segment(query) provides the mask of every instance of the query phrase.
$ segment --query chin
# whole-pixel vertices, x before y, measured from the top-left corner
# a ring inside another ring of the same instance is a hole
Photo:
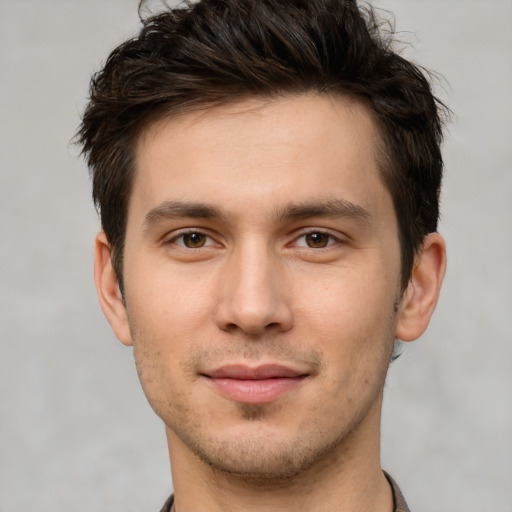
[[[308,468],[313,464],[309,457],[290,446],[259,447],[255,446],[249,447],[231,446],[229,451],[223,450],[219,453],[197,453],[201,460],[217,473],[255,483],[261,482],[267,484],[268,482],[290,480]]]
[[[334,451],[334,447],[340,443],[340,438],[332,439],[332,433],[318,436],[314,439],[298,436],[286,436],[282,433],[269,430],[265,432],[264,428],[255,424],[255,429],[245,429],[234,434],[227,435],[220,439],[205,439],[200,443],[184,440],[190,450],[204,463],[217,473],[222,474],[228,477],[242,480],[251,485],[263,485],[267,486],[273,482],[277,484],[293,479],[313,466],[327,459]],[[255,416],[257,411],[252,410]]]

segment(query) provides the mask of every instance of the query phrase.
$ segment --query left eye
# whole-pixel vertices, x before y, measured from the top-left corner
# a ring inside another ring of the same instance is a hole
[[[324,248],[328,246],[333,245],[337,241],[332,235],[322,232],[313,232],[302,235],[298,238],[295,244],[300,247],[317,248]]]
[[[201,248],[207,246],[213,245],[213,240],[208,236],[202,233],[198,232],[191,232],[189,233],[182,234],[172,239],[171,242],[177,245],[193,249]]]

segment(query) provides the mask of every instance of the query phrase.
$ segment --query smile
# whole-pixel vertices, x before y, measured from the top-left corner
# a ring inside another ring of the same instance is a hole
[[[274,401],[297,388],[308,375],[285,366],[272,364],[253,368],[243,365],[230,365],[221,367],[202,375],[208,379],[214,390],[227,399],[246,404],[266,404]]]

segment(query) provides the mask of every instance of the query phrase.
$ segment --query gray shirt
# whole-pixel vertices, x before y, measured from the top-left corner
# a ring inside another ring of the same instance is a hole
[[[411,512],[398,486],[391,476],[385,472],[384,473],[387,479],[390,484],[392,491],[394,503],[394,512]],[[174,498],[172,494],[165,503],[160,512],[170,512],[173,504]]]

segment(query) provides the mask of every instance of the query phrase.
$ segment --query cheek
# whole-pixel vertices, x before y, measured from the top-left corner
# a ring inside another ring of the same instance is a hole
[[[144,326],[140,325],[140,320],[145,311],[138,310],[138,319],[130,318],[130,325],[132,334],[135,362],[138,376],[144,393],[149,403],[157,415],[163,419],[172,411],[175,414],[183,414],[187,408],[188,399],[186,395],[190,383],[182,369],[179,362],[182,357],[183,347],[179,345],[172,327],[172,322],[157,321],[159,317],[155,317],[156,322],[150,322],[146,316]]]
[[[169,371],[180,359],[183,348],[179,342],[181,335],[186,328],[190,328],[186,322],[179,322],[182,317],[179,313],[182,308],[182,299],[175,295],[170,301],[167,296],[161,289],[152,288],[150,293],[139,293],[127,286],[126,301],[128,318],[133,345],[134,355],[138,375],[145,394],[153,408],[157,410],[165,398],[161,391],[176,387],[174,381],[179,377],[179,373]]]
[[[333,366],[333,371],[341,371],[345,374],[358,375],[366,373],[364,367],[368,370],[387,363],[383,362],[393,348],[396,317],[395,306],[398,279],[383,279],[381,270],[372,271],[371,267],[367,265],[367,272],[354,272],[333,276],[316,289],[303,294],[301,305],[297,312],[298,323],[308,321],[309,338],[317,338],[326,357],[326,363]]]
[[[297,318],[308,317],[313,321],[318,318],[318,329],[331,329],[336,332],[369,333],[374,328],[378,329],[388,323],[393,314],[395,302],[398,294],[398,286],[399,280],[392,271],[386,272],[379,268],[372,269],[369,264],[360,270],[348,270],[328,275],[321,279],[313,279],[314,286],[310,286],[310,282],[304,283],[301,293],[295,293],[300,299]],[[394,278],[388,279],[389,274]]]
[[[196,351],[197,347],[210,342],[211,337],[207,332],[211,325],[211,311],[212,283],[203,276],[191,275],[165,265],[160,265],[150,262],[146,265],[132,263],[125,275],[131,277],[125,281],[127,314],[134,347],[134,353],[141,381],[149,385],[156,381],[177,380],[184,371],[179,367]],[[176,368],[175,372],[170,372],[169,368]]]
[[[159,268],[155,265],[147,265],[154,268],[151,272],[142,272],[139,279],[136,268],[132,273],[133,278],[125,283],[127,307],[130,323],[134,330],[142,330],[148,335],[143,338],[151,339],[153,344],[169,348],[169,341],[186,338],[204,324],[204,316],[208,310],[207,300],[211,295],[211,286],[202,279],[192,276],[185,275],[177,268]],[[173,343],[176,349],[180,348]]]

